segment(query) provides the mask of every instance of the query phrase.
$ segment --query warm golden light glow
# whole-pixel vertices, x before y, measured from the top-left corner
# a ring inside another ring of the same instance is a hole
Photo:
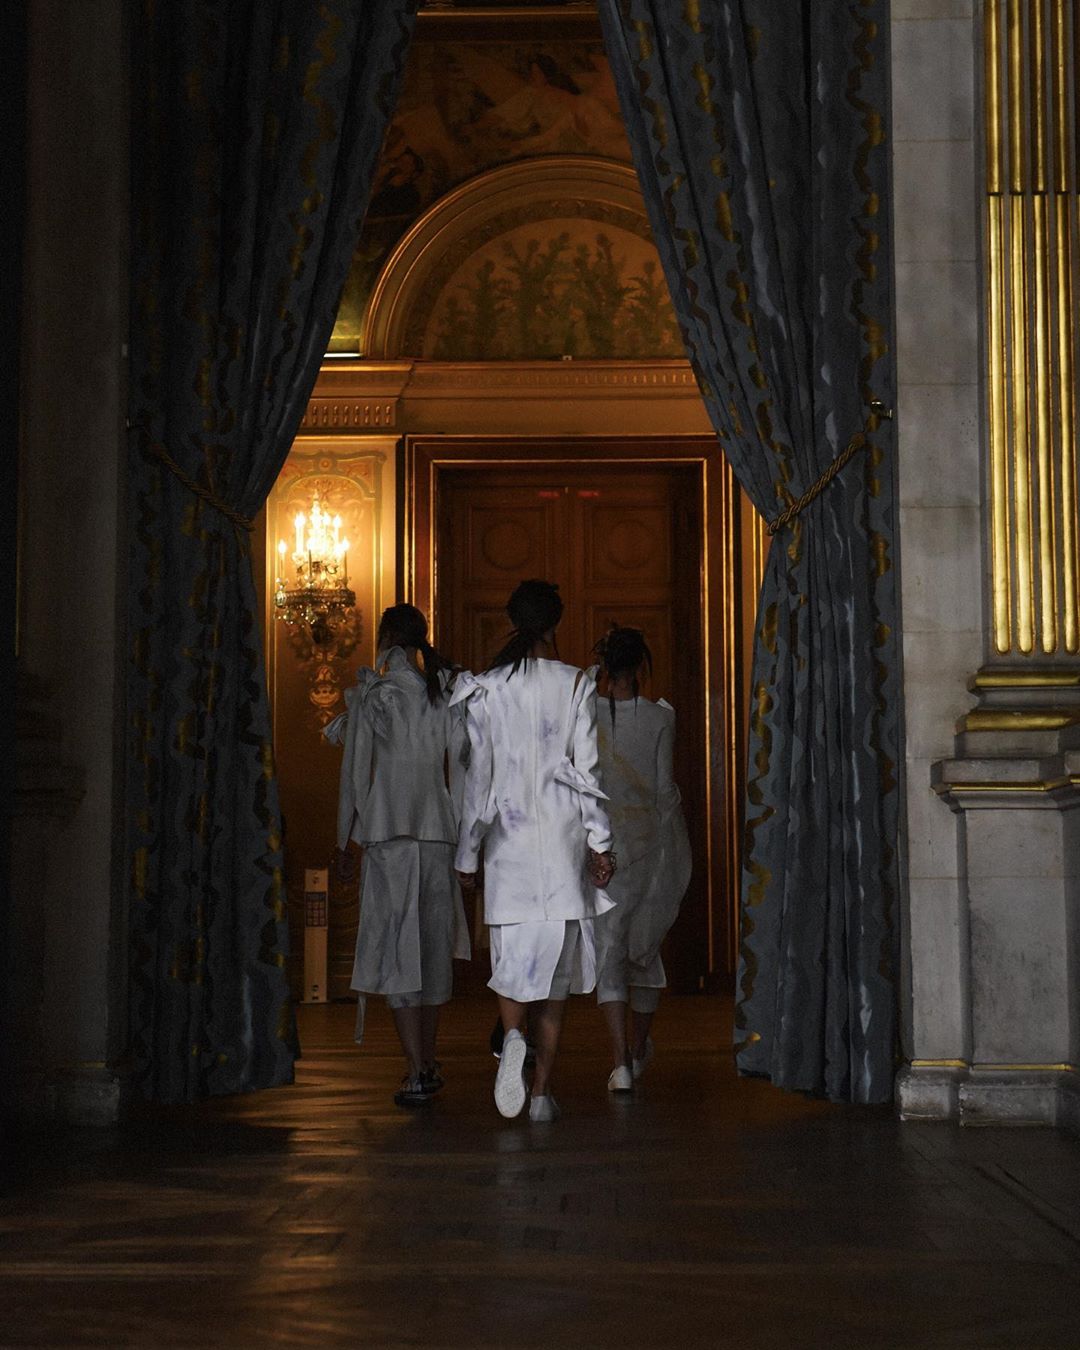
[[[346,618],[355,605],[355,594],[348,587],[348,557],[350,542],[341,533],[343,523],[340,514],[332,514],[315,491],[310,513],[298,512],[293,521],[295,536],[292,556],[293,578],[286,577],[287,542],[282,538],[278,541],[274,602],[276,616],[289,625],[308,625],[315,641],[321,644]]]

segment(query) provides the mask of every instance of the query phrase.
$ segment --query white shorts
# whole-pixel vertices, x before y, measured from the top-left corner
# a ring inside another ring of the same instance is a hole
[[[572,993],[590,993],[596,986],[596,960],[591,919],[546,920],[489,927],[493,973],[488,986],[502,996],[524,1003],[548,1000],[563,1001]]]

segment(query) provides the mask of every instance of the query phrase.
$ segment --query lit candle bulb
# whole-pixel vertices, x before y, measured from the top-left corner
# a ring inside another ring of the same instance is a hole
[[[303,529],[304,531],[305,517],[301,511],[295,516],[294,523],[296,534],[296,554],[304,554]]]

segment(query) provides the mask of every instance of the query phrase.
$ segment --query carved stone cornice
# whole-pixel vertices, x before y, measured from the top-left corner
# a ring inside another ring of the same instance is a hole
[[[395,427],[397,419],[397,401],[379,399],[359,400],[342,397],[338,398],[311,398],[300,427],[300,431],[309,433],[333,431],[384,431]]]
[[[687,361],[625,361],[560,360],[525,362],[416,362],[405,393],[407,398],[483,397],[512,399],[572,393],[576,397],[624,397],[667,398],[682,396],[700,400],[700,394],[692,371]]]
[[[1004,808],[1072,810],[1080,806],[1080,751],[1070,750],[1057,756],[1042,758],[992,756],[939,761],[932,767],[932,787],[955,812]]]
[[[640,360],[636,361],[564,360],[496,362],[370,361],[351,359],[325,362],[300,428],[302,437],[337,432],[359,434],[409,430],[406,408],[410,401],[504,401],[510,404],[551,399],[680,401],[700,405],[700,393],[690,364],[683,360]]]
[[[340,431],[361,433],[393,430],[398,424],[398,401],[410,375],[412,363],[408,361],[372,361],[329,359],[324,362],[300,427],[300,434],[315,434]]]

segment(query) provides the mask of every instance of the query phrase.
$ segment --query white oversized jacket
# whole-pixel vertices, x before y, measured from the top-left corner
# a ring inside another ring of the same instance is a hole
[[[611,847],[611,829],[596,776],[597,755],[595,682],[587,673],[558,661],[529,659],[509,678],[509,666],[477,676],[459,675],[451,701],[454,706],[466,702],[470,760],[465,782],[456,865],[460,872],[476,872],[483,846],[485,919],[489,925],[592,918],[613,907],[611,899],[588,881],[585,869],[589,847],[602,854]]]

